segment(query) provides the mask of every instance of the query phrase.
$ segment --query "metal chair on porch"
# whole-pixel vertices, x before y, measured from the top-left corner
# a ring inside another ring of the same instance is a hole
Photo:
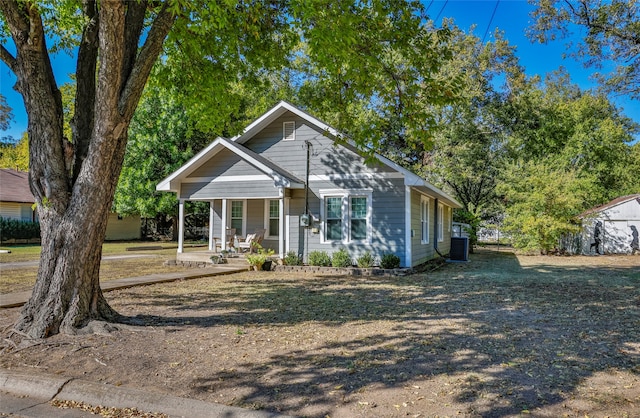
[[[255,252],[256,244],[261,244],[262,241],[266,232],[266,229],[256,229],[254,234],[248,234],[246,238],[238,243],[239,251],[244,252],[248,250],[251,253]]]

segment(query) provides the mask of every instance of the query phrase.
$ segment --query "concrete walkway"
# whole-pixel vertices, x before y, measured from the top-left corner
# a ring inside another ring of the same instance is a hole
[[[228,265],[221,264],[199,269],[193,269],[193,271],[189,271],[169,273],[159,273],[143,276],[111,280],[101,283],[101,287],[104,292],[108,291],[132,287],[179,280],[193,279],[229,274],[248,270],[246,266]],[[31,291],[0,294],[0,308],[8,308],[21,306],[26,303],[31,295]]]
[[[0,263],[0,271],[3,269],[16,268],[20,268],[37,267],[39,264],[39,260],[31,260],[33,261],[11,262]],[[130,255],[123,255],[105,256],[101,259],[104,261],[124,259],[141,258],[152,258],[158,256],[151,254],[134,254]]]
[[[77,409],[61,409],[49,404],[51,400],[82,402],[88,405],[118,408],[134,408],[142,412],[163,413],[170,417],[209,418],[216,417],[223,418],[283,418],[283,415],[261,411],[249,410],[164,394],[147,392],[132,388],[110,385],[84,380],[67,378],[62,376],[43,373],[28,373],[0,370],[0,416],[31,417],[72,418],[95,417],[96,415]]]

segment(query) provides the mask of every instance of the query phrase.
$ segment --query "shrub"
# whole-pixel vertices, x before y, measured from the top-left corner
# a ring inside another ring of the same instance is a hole
[[[368,268],[372,267],[374,263],[374,259],[370,252],[368,251],[367,251],[359,257],[356,260],[358,267],[363,268]]]
[[[312,266],[331,266],[332,262],[330,256],[324,251],[316,251],[318,250],[309,252],[309,264]]]
[[[395,269],[400,267],[400,259],[397,255],[390,253],[386,253],[388,254],[383,254],[381,260],[381,267],[384,269]]]
[[[0,239],[4,241],[12,239],[23,239],[40,238],[40,226],[38,222],[23,221],[19,220],[2,218],[0,216]]]
[[[294,266],[299,266],[303,264],[302,258],[294,251],[289,251],[284,258],[284,263],[285,265]]]
[[[257,244],[258,248],[257,252],[246,255],[246,259],[250,266],[254,267],[258,270],[261,270],[264,263],[274,254],[274,250],[270,249],[266,250],[262,248],[259,244]]]
[[[343,248],[333,253],[331,263],[333,267],[352,267],[352,260],[348,252]]]

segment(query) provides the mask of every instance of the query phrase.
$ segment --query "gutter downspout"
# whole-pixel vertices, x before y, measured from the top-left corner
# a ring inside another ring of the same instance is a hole
[[[446,258],[438,251],[439,231],[438,219],[439,211],[439,199],[435,198],[434,219],[434,249],[437,254],[442,258]]]

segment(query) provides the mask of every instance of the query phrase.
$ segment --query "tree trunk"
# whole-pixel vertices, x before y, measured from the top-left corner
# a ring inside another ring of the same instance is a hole
[[[94,0],[83,1],[83,10],[88,22],[83,33],[76,73],[78,80],[72,145],[64,138],[62,100],[54,77],[45,42],[46,36],[38,8],[29,1],[2,0],[0,7],[16,45],[17,53],[15,57],[0,43],[0,57],[17,76],[16,89],[22,94],[27,111],[30,148],[30,187],[38,205],[41,229],[42,250],[35,287],[15,327],[33,338],[44,338],[59,332],[72,333],[92,320],[116,321],[119,316],[106,302],[99,285],[99,272],[107,221],[123,162],[127,139],[127,130],[152,66],[175,19],[164,2],[148,32],[142,30],[148,2],[101,2],[100,9]],[[141,48],[138,43],[143,32],[146,38]],[[96,60],[99,55],[100,59],[96,75]]]
[[[23,309],[15,328],[34,338],[48,337],[59,332],[72,333],[92,319],[112,321],[117,319],[117,314],[109,307],[102,294],[99,284],[99,273],[102,248],[99,236],[103,236],[106,226],[104,210],[84,210],[75,214],[68,214],[58,220],[54,219],[41,223],[42,228],[47,230],[51,238],[43,242],[38,275],[32,296]],[[96,198],[87,196],[84,200],[87,208],[95,208]]]

